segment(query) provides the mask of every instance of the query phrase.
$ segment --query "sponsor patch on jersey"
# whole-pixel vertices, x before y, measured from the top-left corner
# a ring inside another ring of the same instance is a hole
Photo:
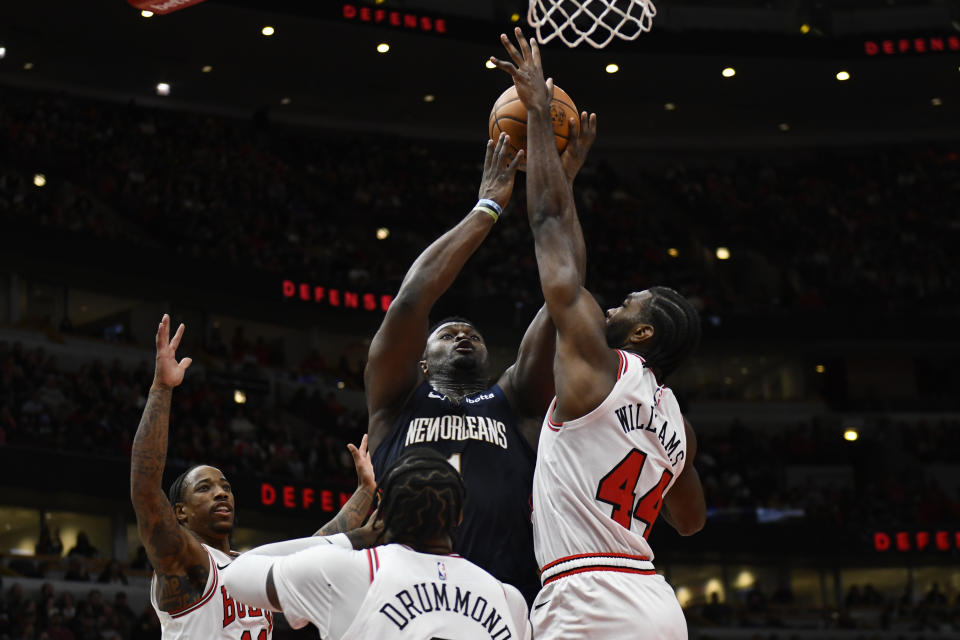
[[[486,394],[481,394],[473,398],[468,397],[464,398],[464,402],[471,404],[476,404],[485,400],[490,400],[495,398],[495,393],[484,393]]]

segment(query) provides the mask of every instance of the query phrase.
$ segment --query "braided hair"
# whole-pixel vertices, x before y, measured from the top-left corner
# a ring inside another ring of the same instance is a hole
[[[652,295],[640,312],[640,321],[652,325],[654,329],[654,335],[644,355],[647,365],[656,371],[661,382],[700,346],[701,328],[699,314],[690,302],[676,291],[668,287],[656,286],[648,289]]]
[[[422,447],[416,447],[405,452],[385,473],[380,483],[381,499],[380,512],[386,530],[390,531],[395,541],[406,543],[415,548],[419,548],[430,539],[440,535],[451,535],[459,522],[466,491],[461,476],[453,466],[437,451]]]

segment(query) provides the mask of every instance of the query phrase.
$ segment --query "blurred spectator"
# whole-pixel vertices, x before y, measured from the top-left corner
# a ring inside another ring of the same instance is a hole
[[[120,563],[115,558],[106,565],[97,580],[97,582],[107,584],[118,584],[127,585],[128,583],[126,576],[123,573]]]
[[[64,580],[72,581],[85,582],[90,581],[90,577],[86,567],[85,561],[81,556],[74,555],[68,557],[67,569],[64,575]]]
[[[81,530],[77,535],[76,545],[70,549],[67,555],[70,556],[81,556],[87,558],[95,558],[99,556],[99,552],[89,541],[87,534]]]
[[[45,523],[42,524],[35,550],[36,555],[53,555],[60,556],[63,552],[63,546],[59,536],[59,529],[55,527],[52,531]]]

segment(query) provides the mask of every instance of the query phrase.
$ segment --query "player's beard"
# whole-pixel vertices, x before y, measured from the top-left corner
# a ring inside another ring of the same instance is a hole
[[[623,319],[615,319],[608,323],[605,330],[606,340],[609,347],[615,349],[621,349],[625,347],[629,336],[635,326],[633,322],[625,318]]]

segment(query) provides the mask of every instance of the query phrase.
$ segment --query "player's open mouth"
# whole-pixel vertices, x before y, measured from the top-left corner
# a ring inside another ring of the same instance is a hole
[[[222,505],[217,507],[212,511],[215,513],[225,515],[229,515],[232,513],[232,509],[226,505]]]
[[[474,348],[468,344],[469,345],[464,345],[458,346],[454,349],[459,353],[465,354],[474,352]]]

